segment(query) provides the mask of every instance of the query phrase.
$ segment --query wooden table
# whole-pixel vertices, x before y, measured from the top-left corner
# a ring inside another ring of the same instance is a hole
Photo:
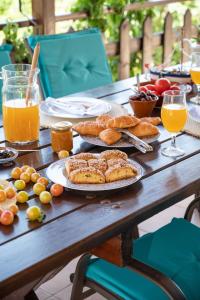
[[[133,149],[128,151],[129,156],[141,164],[144,169],[144,175],[141,181],[137,183],[130,188],[111,195],[102,194],[94,199],[66,191],[60,198],[54,199],[52,205],[41,205],[32,192],[31,187],[27,187],[32,197],[27,204],[20,205],[20,211],[13,226],[6,227],[0,226],[0,298],[14,292],[15,298],[21,292],[20,288],[27,288],[47,273],[67,263],[74,258],[98,245],[112,237],[139,223],[170,206],[195,193],[199,190],[200,178],[200,140],[186,134],[180,134],[177,138],[177,143],[184,149],[186,154],[182,158],[174,159],[161,155],[161,148],[169,143],[170,136],[161,125],[161,135],[158,142],[154,146],[154,151],[144,155]],[[57,159],[57,155],[52,153],[50,142],[50,133],[48,129],[41,129],[39,145],[33,145],[40,151],[20,154],[16,161],[16,165],[30,164],[43,174],[48,166]],[[128,98],[132,93],[130,89],[134,79],[128,79],[80,94],[86,96],[92,96],[122,104],[130,111],[130,107],[127,102]],[[42,224],[28,222],[25,217],[25,211],[29,205],[40,205],[46,214],[46,218]],[[91,150],[96,153],[103,149],[83,143],[80,137],[76,136],[74,140],[74,146],[73,153]],[[12,166],[0,167],[0,178],[9,179]],[[0,127],[1,145],[5,145],[3,127]],[[102,201],[105,199],[111,202]],[[120,203],[120,205],[113,204]]]

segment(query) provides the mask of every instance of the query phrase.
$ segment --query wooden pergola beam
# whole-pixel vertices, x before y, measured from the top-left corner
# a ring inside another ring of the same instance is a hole
[[[37,27],[35,30],[36,35],[37,34],[54,34],[55,32],[55,0],[32,0],[32,15],[34,19],[36,19],[39,26],[39,31]]]

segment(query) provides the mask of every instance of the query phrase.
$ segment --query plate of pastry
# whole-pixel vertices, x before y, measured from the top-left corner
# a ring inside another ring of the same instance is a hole
[[[139,119],[134,116],[130,115],[124,115],[116,117],[112,117],[108,114],[104,114],[96,118],[96,121],[92,121],[80,122],[73,126],[73,130],[79,133],[83,140],[89,143],[97,146],[122,148],[127,147],[134,147],[134,143],[131,143],[131,138],[127,135],[119,131],[125,129],[137,137],[148,143],[152,143],[158,140],[160,133],[159,128],[156,126],[161,123],[161,119],[158,117],[147,117]]]
[[[52,182],[60,184],[66,188],[72,190],[90,192],[106,191],[124,188],[133,184],[139,180],[143,175],[143,168],[136,162],[128,158],[127,154],[119,150],[106,150],[99,154],[91,153],[80,153],[69,158],[57,161],[50,165],[46,171],[47,175]]]
[[[88,97],[65,97],[56,99],[48,97],[45,101],[42,101],[40,108],[41,112],[45,114],[45,115],[62,118],[69,118],[73,119],[82,118],[93,118],[99,115],[100,114],[105,114],[111,111],[112,106],[107,102],[100,99]]]

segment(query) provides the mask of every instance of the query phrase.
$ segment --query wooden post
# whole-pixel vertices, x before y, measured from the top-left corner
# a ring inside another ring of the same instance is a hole
[[[55,32],[55,0],[32,0],[32,15],[34,19],[36,19],[40,26],[38,32],[37,28],[34,33],[37,34],[54,34]]]
[[[188,9],[185,14],[184,17],[184,22],[182,34],[182,38],[185,39],[190,39],[192,35],[192,16],[190,10]],[[185,62],[189,60],[189,56],[188,58],[187,54],[190,55],[190,47],[189,43],[185,42],[182,43],[183,47],[182,58],[182,62]]]
[[[126,20],[121,24],[120,31],[120,58],[119,75],[119,79],[125,79],[130,77],[130,46],[129,27],[129,22],[130,21]]]
[[[171,60],[171,56],[173,49],[173,29],[172,25],[173,21],[171,13],[167,13],[165,20],[164,27],[164,32],[163,49],[163,63],[165,64],[169,64]]]
[[[153,42],[152,44],[153,38],[152,25],[152,21],[151,17],[148,16],[145,20],[143,26],[143,37],[142,54],[142,69],[143,73],[145,69],[145,64],[151,64],[152,60],[153,48]]]

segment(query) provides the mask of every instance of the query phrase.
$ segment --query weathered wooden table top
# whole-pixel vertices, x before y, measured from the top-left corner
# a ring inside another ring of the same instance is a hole
[[[102,194],[94,199],[89,199],[85,196],[66,191],[61,197],[53,199],[52,205],[42,205],[33,194],[31,184],[28,188],[31,196],[27,204],[20,205],[20,211],[13,225],[8,227],[0,225],[0,297],[7,294],[55,268],[69,261],[75,257],[123,231],[127,228],[137,224],[158,212],[191,195],[199,190],[200,178],[200,140],[187,134],[180,134],[177,138],[177,144],[185,150],[185,155],[177,159],[169,158],[161,155],[161,147],[169,144],[170,134],[160,125],[161,134],[158,142],[154,144],[154,151],[143,155],[133,148],[127,152],[132,159],[141,164],[144,169],[144,175],[141,181],[129,188],[110,195]],[[16,159],[16,165],[29,164],[43,174],[48,166],[59,158],[52,151],[50,143],[50,129],[41,129],[39,144],[31,147],[39,148],[39,152],[23,153]],[[134,80],[128,79],[86,92],[78,95],[96,97],[122,104],[131,112],[127,97],[133,93],[130,88]],[[25,211],[31,205],[40,205],[46,214],[46,218],[42,224],[36,223],[30,223],[26,220]],[[101,152],[103,148],[95,147],[83,142],[77,134],[74,138],[74,154],[83,151]],[[4,167],[0,166],[0,179],[10,179],[11,166]],[[3,129],[1,126],[0,131],[1,145],[5,145]],[[121,203],[117,209],[115,203]],[[103,202],[104,198],[111,202]]]

